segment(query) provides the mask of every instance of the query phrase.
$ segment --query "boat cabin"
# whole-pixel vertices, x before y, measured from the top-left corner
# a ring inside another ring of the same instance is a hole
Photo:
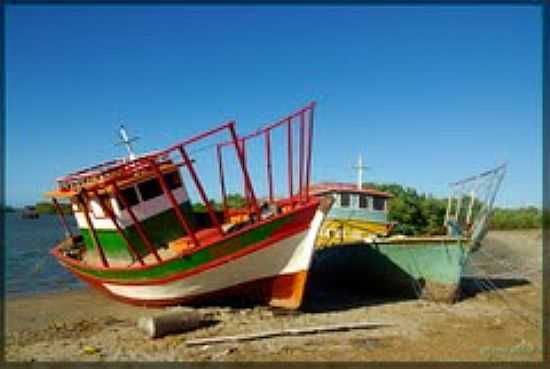
[[[150,265],[185,255],[217,242],[258,223],[269,222],[271,218],[312,206],[319,202],[308,194],[311,157],[312,104],[279,121],[241,137],[236,135],[234,120],[177,143],[163,150],[136,156],[125,131],[121,125],[121,142],[126,145],[129,156],[107,162],[69,174],[57,180],[57,189],[46,194],[55,206],[66,233],[66,243],[56,251],[62,258],[68,256],[91,265],[106,268]],[[224,133],[230,137],[196,150],[197,153],[207,147],[215,154],[221,199],[218,207],[212,205],[213,191],[208,195],[203,185],[188,147],[206,139],[214,140],[216,135]],[[288,197],[276,200],[271,161],[271,136],[274,129],[286,131],[289,155],[287,169],[289,180]],[[259,156],[266,168],[269,192],[265,197],[266,201],[259,201],[247,168],[246,143],[252,140],[264,142],[266,156]],[[77,237],[68,225],[58,202],[62,199],[70,202],[79,231]],[[237,206],[230,204],[227,188],[238,186],[242,192],[243,203]],[[192,184],[193,193],[206,212],[194,212],[191,200],[183,179]],[[292,155],[292,131],[298,131],[299,150]],[[225,173],[224,164],[231,154],[232,171]]]
[[[332,242],[339,243],[347,241],[360,240],[373,235],[385,236],[389,233],[392,224],[388,219],[388,204],[393,194],[363,187],[359,189],[356,184],[346,183],[332,183],[326,182],[316,184],[310,187],[311,193],[315,196],[323,196],[329,194],[333,196],[335,202],[328,214],[317,241],[321,243]]]
[[[185,232],[179,223],[177,215],[173,210],[172,199],[174,200],[192,228],[197,226],[187,191],[182,181],[179,169],[168,160],[158,167],[162,180],[154,173],[145,168],[139,169],[116,185],[107,186],[99,190],[93,190],[107,181],[110,176],[92,169],[67,176],[58,180],[58,189],[47,194],[54,199],[66,198],[70,201],[79,231],[87,250],[87,258],[98,257],[96,243],[101,245],[105,257],[118,263],[126,264],[135,260],[135,256],[125,245],[129,242],[141,257],[149,253],[147,242],[156,249],[167,245],[170,241],[184,236]],[[124,163],[114,162],[105,166],[119,166],[121,170],[125,167]],[[167,196],[163,189],[164,185],[172,196]],[[143,239],[143,234],[147,235],[147,240]]]

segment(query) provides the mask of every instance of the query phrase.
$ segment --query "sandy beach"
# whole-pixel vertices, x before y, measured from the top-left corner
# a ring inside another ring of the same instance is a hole
[[[213,324],[194,331],[153,340],[146,337],[135,325],[138,318],[155,314],[162,310],[136,307],[115,302],[90,289],[38,295],[8,299],[6,303],[6,360],[11,361],[293,361],[461,361],[537,361],[542,359],[542,300],[541,287],[542,237],[541,230],[491,232],[484,243],[483,251],[471,256],[477,265],[490,275],[497,291],[485,291],[476,276],[469,275],[465,277],[463,299],[452,305],[408,298],[379,297],[352,286],[328,287],[311,284],[308,289],[303,309],[297,312],[286,312],[263,306],[200,306],[197,311],[211,314]],[[373,322],[385,324],[376,328],[263,339],[245,342],[188,347],[186,343],[189,339],[259,332],[277,329],[306,327],[352,322]]]

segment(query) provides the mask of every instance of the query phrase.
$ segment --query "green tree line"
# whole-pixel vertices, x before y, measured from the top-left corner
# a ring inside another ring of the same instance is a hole
[[[56,210],[54,205],[50,202],[37,202],[35,205],[36,211],[40,214],[56,214]],[[69,204],[61,203],[59,204],[65,214],[69,214],[72,213],[71,205]]]
[[[228,194],[226,200],[227,200],[227,204],[229,208],[240,208],[246,205],[245,199],[241,195],[237,193]],[[207,212],[206,207],[203,202],[197,202],[192,205],[194,212]],[[215,211],[223,211],[223,204],[212,199],[210,199],[210,203]]]
[[[364,183],[364,187],[368,187],[393,194],[395,196],[389,200],[389,220],[398,223],[394,229],[395,233],[410,235],[423,235],[444,234],[446,231],[443,225],[447,204],[447,199],[436,198],[428,194],[419,193],[416,189],[392,183],[388,184]],[[542,226],[543,216],[541,209],[534,207],[524,207],[520,208],[494,208],[490,223],[490,229],[517,229],[538,228]],[[247,201],[239,194],[235,193],[227,195],[227,200],[229,208],[239,208],[245,205]],[[35,206],[38,213],[43,214],[55,214],[55,208],[51,202],[38,202]],[[194,211],[205,212],[206,208],[202,202],[193,204]],[[223,207],[220,202],[209,200],[215,210],[221,211]],[[70,204],[61,204],[65,213],[71,213]],[[544,218],[545,224],[550,225],[550,211]],[[12,207],[4,206],[3,212],[15,211]]]

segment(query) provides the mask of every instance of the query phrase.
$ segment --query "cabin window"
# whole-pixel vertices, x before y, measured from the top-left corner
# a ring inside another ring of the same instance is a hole
[[[384,211],[385,209],[385,199],[381,197],[373,197],[373,210],[380,211]]]
[[[132,186],[121,190],[121,194],[122,196],[126,201],[130,207],[132,207],[138,204],[139,200],[136,189]],[[125,208],[121,201],[119,201],[119,206],[121,209],[125,209]]]
[[[163,193],[161,186],[157,179],[150,179],[150,180],[137,184],[143,201],[146,201],[159,196]]]
[[[179,173],[176,171],[168,173],[167,173],[163,176],[166,183],[169,189],[173,190],[182,186],[182,182]]]
[[[340,198],[340,206],[343,207],[349,207],[350,205],[350,194],[348,193],[341,193]]]
[[[359,196],[359,208],[368,208],[368,199],[367,195],[361,194]]]

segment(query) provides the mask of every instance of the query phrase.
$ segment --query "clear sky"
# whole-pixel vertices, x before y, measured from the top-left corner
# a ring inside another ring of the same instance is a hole
[[[542,197],[542,15],[540,7],[496,6],[333,7],[273,6],[192,7],[98,6],[60,7],[8,6],[6,16],[7,131],[7,203],[18,206],[42,199],[42,193],[55,186],[55,178],[73,170],[124,154],[120,146],[115,146],[117,124],[123,119],[132,134],[140,136],[136,149],[141,152],[160,148],[230,118],[237,119],[239,133],[245,133],[313,100],[317,100],[313,180],[355,181],[356,173],[351,169],[360,153],[371,168],[364,176],[368,181],[401,183],[435,195],[445,195],[448,183],[508,160],[509,169],[496,202],[502,206],[541,205]]]

